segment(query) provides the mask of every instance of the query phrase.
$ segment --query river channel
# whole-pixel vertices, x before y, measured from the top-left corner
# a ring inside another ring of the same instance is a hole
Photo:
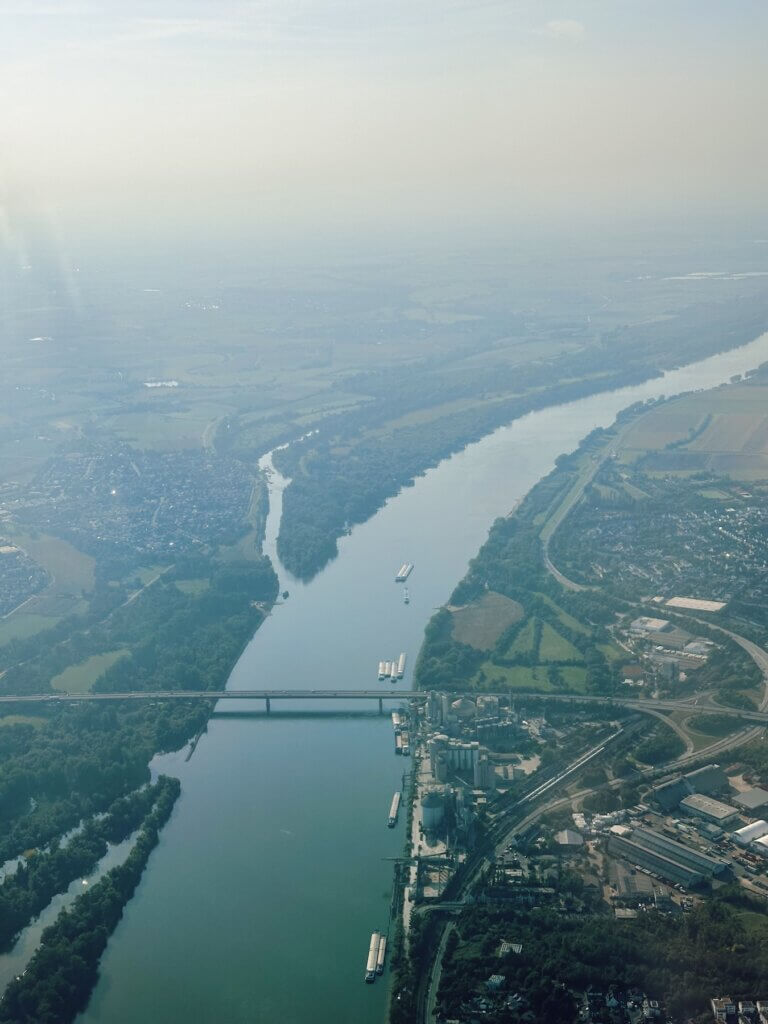
[[[370,932],[387,924],[393,864],[404,843],[404,814],[396,830],[386,828],[387,810],[409,761],[395,756],[390,719],[351,703],[326,709],[277,706],[271,714],[215,715],[188,763],[183,753],[159,759],[164,771],[180,775],[183,793],[103,958],[98,986],[79,1024],[332,1024],[381,1024],[385,1013],[388,975],[366,986],[363,975]],[[340,556],[309,584],[298,583],[280,569],[281,587],[290,591],[253,638],[231,674],[227,688],[377,688],[377,662],[407,652],[406,692],[426,624],[435,609],[445,602],[497,516],[505,514],[551,468],[557,455],[572,448],[596,426],[608,426],[621,409],[638,400],[715,386],[768,360],[768,334],[753,343],[642,384],[532,413],[499,430],[425,474],[339,543]],[[280,509],[281,478],[274,474],[266,546],[272,557]],[[408,606],[392,576],[405,560],[414,562]]]

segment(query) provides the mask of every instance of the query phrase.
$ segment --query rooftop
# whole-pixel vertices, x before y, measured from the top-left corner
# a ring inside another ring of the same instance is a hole
[[[725,602],[707,600],[685,597],[673,597],[665,602],[668,607],[689,609],[691,610],[715,612],[720,610],[725,606]]]
[[[734,796],[733,801],[740,806],[750,810],[760,808],[768,803],[768,791],[758,787],[753,787]]]
[[[693,794],[684,798],[680,803],[681,807],[698,813],[702,813],[718,820],[726,820],[738,813],[737,808],[702,794]]]

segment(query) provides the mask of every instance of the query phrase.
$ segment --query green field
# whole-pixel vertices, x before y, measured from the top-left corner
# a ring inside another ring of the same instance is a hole
[[[14,533],[13,540],[50,573],[53,579],[50,589],[59,593],[80,595],[93,589],[95,559],[77,549],[65,540],[50,535]]]
[[[60,621],[60,617],[54,617],[30,613],[23,610],[12,615],[7,619],[0,621],[0,647],[13,639],[23,639],[41,632],[54,626]]]
[[[183,593],[194,596],[198,595],[208,589],[210,582],[206,579],[189,579],[185,580],[180,580],[176,581],[175,586]]]
[[[505,629],[522,618],[524,611],[518,602],[490,590],[477,600],[466,606],[453,612],[453,621],[452,632],[455,639],[479,650],[488,650],[492,649]]]
[[[94,655],[75,665],[70,666],[61,673],[51,679],[51,687],[62,692],[77,693],[88,692],[96,681],[103,673],[120,659],[129,653],[125,648],[113,651]]]
[[[583,661],[581,653],[572,643],[555,631],[549,623],[543,623],[538,655],[540,662]]]
[[[555,689],[548,678],[547,667],[541,665],[533,667],[525,666],[503,667],[488,661],[481,666],[481,671],[485,672],[486,680],[482,687],[493,690],[497,685],[503,688],[548,691]],[[584,692],[586,688],[586,669],[578,666],[564,666],[559,669],[564,682],[569,688],[579,692]]]
[[[536,619],[531,617],[523,627],[515,638],[513,642],[503,654],[507,657],[513,657],[517,655],[526,655],[536,653],[534,647]]]
[[[565,611],[554,601],[546,595],[538,592],[537,591],[536,596],[542,599],[556,614],[559,620],[564,626],[573,631],[584,635],[588,635],[590,631],[584,624]]]
[[[38,716],[18,714],[12,714],[10,715],[0,716],[0,727],[21,724],[27,724],[39,728],[45,723],[46,719]]]

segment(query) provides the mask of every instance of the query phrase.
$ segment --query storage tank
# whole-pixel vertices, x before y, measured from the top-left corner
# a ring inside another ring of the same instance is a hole
[[[459,719],[466,719],[473,718],[476,713],[476,705],[470,698],[462,697],[451,703],[451,713]]]
[[[428,832],[436,830],[442,822],[444,817],[444,797],[442,793],[437,790],[429,790],[423,797],[421,802],[422,814],[422,819],[424,830]]]

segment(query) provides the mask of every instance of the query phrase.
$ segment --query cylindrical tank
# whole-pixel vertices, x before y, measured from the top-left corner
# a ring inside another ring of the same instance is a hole
[[[421,801],[422,813],[422,819],[424,830],[428,832],[436,830],[442,822],[444,815],[444,798],[442,794],[436,790],[430,790],[424,796]]]

